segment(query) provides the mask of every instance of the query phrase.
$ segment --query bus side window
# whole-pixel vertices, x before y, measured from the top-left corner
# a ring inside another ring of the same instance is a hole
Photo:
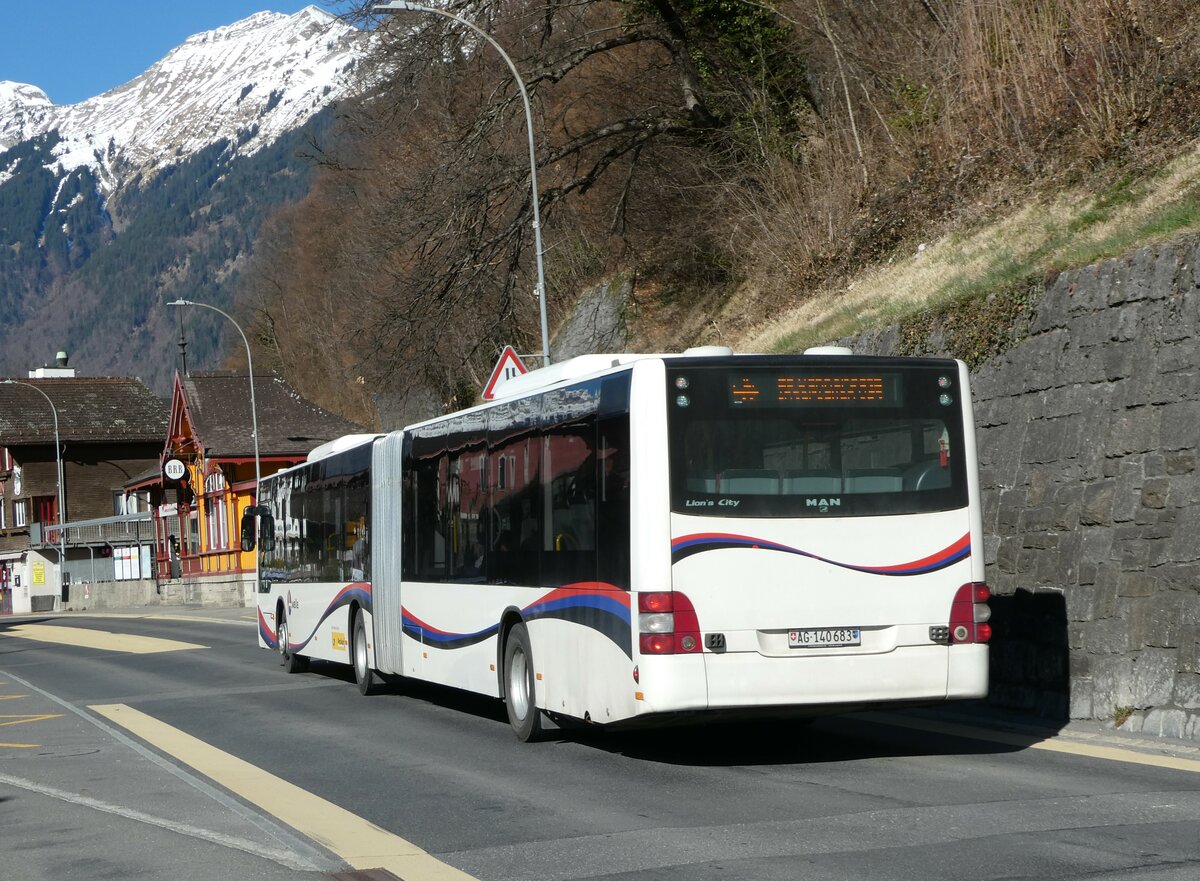
[[[596,543],[597,563],[597,580],[623,590],[630,589],[630,545],[631,541],[629,419],[627,412],[601,419],[598,426],[598,484]]]

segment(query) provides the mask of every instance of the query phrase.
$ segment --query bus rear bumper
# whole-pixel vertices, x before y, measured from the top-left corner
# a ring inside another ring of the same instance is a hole
[[[907,646],[879,654],[767,657],[754,652],[714,653],[641,659],[641,678],[645,695],[639,703],[638,714],[675,711],[836,706],[968,699],[986,697],[988,672],[987,645],[939,646]]]

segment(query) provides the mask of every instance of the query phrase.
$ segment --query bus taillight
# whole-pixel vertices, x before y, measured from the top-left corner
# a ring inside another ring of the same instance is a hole
[[[977,582],[962,585],[957,592],[952,604],[949,624],[951,644],[978,643],[989,642],[992,632],[989,622],[991,611],[987,603],[990,596],[990,591],[986,584]]]
[[[683,593],[675,592],[655,592],[638,594],[639,626],[639,646],[643,654],[667,654],[694,653],[702,651],[698,621],[693,605]]]

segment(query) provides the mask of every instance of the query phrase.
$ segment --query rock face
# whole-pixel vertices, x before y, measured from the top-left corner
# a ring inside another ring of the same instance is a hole
[[[1045,290],[1024,340],[975,371],[974,382],[989,583],[996,593],[992,701],[1050,715],[1119,720],[1124,729],[1200,739],[1200,401],[1200,244],[1185,240],[1060,274]],[[890,355],[895,334],[886,332],[858,341],[857,350]]]

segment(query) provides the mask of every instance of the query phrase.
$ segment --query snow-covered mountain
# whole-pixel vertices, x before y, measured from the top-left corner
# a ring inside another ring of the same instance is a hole
[[[312,5],[292,16],[263,11],[236,23],[192,36],[131,82],[75,105],[55,105],[38,86],[0,81],[0,375],[21,375],[61,349],[69,350],[85,375],[139,375],[160,391],[168,390],[178,358],[179,313],[163,304],[182,295],[229,309],[253,254],[260,228],[280,207],[305,197],[316,167],[303,155],[311,141],[329,138],[337,105],[353,91],[357,65],[367,52],[370,36]],[[202,369],[219,365],[228,326],[208,309],[186,317],[189,367]]]
[[[63,172],[86,166],[94,172],[103,190],[112,191],[133,173],[150,174],[223,138],[237,141],[239,155],[251,154],[298,126],[323,107],[342,98],[349,87],[350,74],[365,50],[367,36],[325,11],[311,5],[292,15],[262,11],[239,22],[192,36],[134,80],[94,98],[73,105],[56,105],[36,86],[0,81],[0,152],[38,135],[57,132],[60,138],[52,154]],[[7,169],[0,168],[0,185]]]

